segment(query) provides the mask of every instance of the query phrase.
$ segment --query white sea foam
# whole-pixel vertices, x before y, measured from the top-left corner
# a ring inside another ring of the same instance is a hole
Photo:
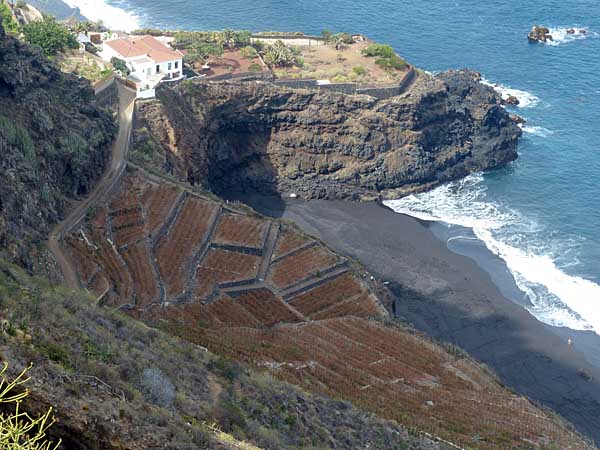
[[[482,175],[474,174],[460,181],[447,184],[427,193],[412,195],[399,200],[384,202],[395,211],[426,220],[437,221],[471,228],[477,237],[485,243],[488,249],[505,261],[519,288],[526,294],[533,306],[528,309],[540,320],[548,324],[580,330],[593,330],[600,335],[600,285],[579,277],[570,275],[557,265],[557,258],[568,250],[565,242],[551,242],[543,237],[539,225],[502,205],[488,201]]]
[[[140,28],[139,17],[132,13],[108,4],[104,1],[100,0],[63,0],[71,7],[78,8],[84,16],[93,21],[102,20],[105,25],[111,29],[123,31],[131,31]]]
[[[592,31],[585,27],[557,27],[555,28],[549,28],[549,31],[553,38],[553,40],[545,42],[547,45],[556,46],[574,41],[598,36],[598,34]],[[571,29],[576,32],[573,34],[569,34],[567,31]]]
[[[545,138],[550,136],[554,134],[554,132],[543,127],[537,126],[519,125],[523,132],[529,134]]]
[[[510,96],[515,97],[519,100],[519,108],[527,108],[536,106],[539,102],[539,98],[533,94],[523,90],[515,89],[505,86],[500,83],[494,83],[484,78],[480,81],[484,84],[489,86],[496,90],[502,97],[506,101]]]

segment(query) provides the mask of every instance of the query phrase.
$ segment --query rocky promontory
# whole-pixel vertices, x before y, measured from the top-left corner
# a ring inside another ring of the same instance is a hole
[[[51,225],[57,222],[71,201],[79,198],[92,189],[104,170],[115,132],[115,127],[109,114],[97,108],[93,91],[89,83],[73,75],[64,74],[43,56],[40,51],[5,34],[0,23],[0,152],[2,156],[0,163],[0,242],[3,257],[30,267],[35,250],[40,250]]]
[[[213,82],[191,81],[175,86],[162,86],[157,92],[157,100],[137,103],[135,147],[146,155],[164,152],[163,168],[180,178],[220,194],[234,190],[256,190],[263,193],[278,193],[306,198],[351,199],[389,198],[429,189],[443,182],[463,177],[472,172],[494,168],[508,163],[517,157],[516,149],[521,130],[501,105],[503,101],[493,89],[480,83],[478,74],[467,70],[446,72],[435,77],[422,73],[409,91],[403,95],[382,100],[362,95],[347,95],[327,91],[283,88],[267,82]]]

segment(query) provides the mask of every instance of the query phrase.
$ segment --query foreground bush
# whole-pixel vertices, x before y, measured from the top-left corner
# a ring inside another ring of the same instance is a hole
[[[68,49],[75,49],[79,47],[76,37],[62,24],[53,17],[49,16],[44,16],[44,20],[40,21],[34,21],[27,24],[21,28],[26,40],[30,44],[35,45],[40,47],[46,56],[51,56]]]
[[[18,393],[14,391],[30,380],[26,375],[28,368],[23,370],[14,380],[8,381],[5,376],[9,364],[5,363],[0,373],[0,406],[4,407],[8,406],[9,413],[0,412],[0,448],[4,450],[53,450],[59,447],[60,441],[55,444],[47,440],[45,436],[46,432],[55,422],[51,408],[44,414],[34,419],[27,413],[20,410],[21,403],[28,395],[28,390]]]

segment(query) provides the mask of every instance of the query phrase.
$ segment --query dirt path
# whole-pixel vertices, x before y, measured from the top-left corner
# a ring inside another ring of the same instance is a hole
[[[117,83],[119,94],[119,131],[112,148],[112,154],[110,164],[97,185],[87,198],[77,203],[62,222],[58,223],[50,233],[48,241],[48,247],[60,269],[68,286],[75,289],[82,287],[77,275],[69,258],[62,249],[60,242],[65,232],[74,226],[83,219],[88,209],[100,201],[113,187],[119,179],[124,170],[126,163],[126,158],[131,131],[135,94],[132,90]]]

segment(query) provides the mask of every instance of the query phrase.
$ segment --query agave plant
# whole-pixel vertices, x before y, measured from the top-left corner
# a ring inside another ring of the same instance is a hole
[[[281,40],[277,40],[274,44],[267,46],[263,51],[263,57],[266,64],[272,67],[284,67],[298,64],[299,60],[299,51],[295,48],[286,46]]]

